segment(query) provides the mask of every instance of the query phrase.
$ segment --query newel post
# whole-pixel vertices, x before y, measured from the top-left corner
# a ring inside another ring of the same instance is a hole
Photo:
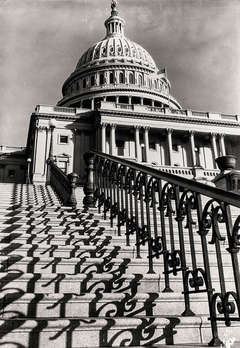
[[[68,203],[68,205],[73,207],[74,209],[77,205],[76,195],[75,192],[76,188],[78,179],[79,178],[77,174],[75,173],[70,173],[72,174],[68,174],[68,177],[67,175],[70,185],[70,193]]]
[[[85,196],[83,200],[83,205],[87,208],[91,208],[95,207],[94,198],[94,154],[90,152],[88,152],[84,154],[84,160],[86,164],[86,181],[84,185],[84,192]]]

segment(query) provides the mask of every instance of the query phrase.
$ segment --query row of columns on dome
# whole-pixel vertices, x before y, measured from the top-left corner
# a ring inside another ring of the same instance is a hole
[[[124,95],[120,96],[116,96],[112,95],[112,96],[105,97],[101,97],[86,99],[79,102],[75,105],[74,106],[92,109],[92,110],[96,109],[97,106],[99,102],[103,101],[104,102],[113,102],[117,104],[127,104],[131,105],[135,104],[144,106],[144,105],[148,106],[157,107],[163,108],[167,106],[168,103],[167,100],[165,104],[155,100],[141,97],[128,96]]]
[[[120,155],[117,150],[118,149],[117,142],[118,139],[117,134],[118,125],[109,123],[103,123],[97,128],[96,135],[97,150],[110,154],[114,156]],[[151,163],[150,148],[150,136],[149,132],[151,131],[150,127],[135,126],[131,129],[135,129],[134,130],[135,158],[137,162],[142,162]],[[156,144],[156,149],[159,154],[161,159],[165,158],[165,163],[160,159],[161,165],[175,166],[173,153],[174,153],[173,135],[180,133],[176,130],[170,129],[158,131],[159,139],[165,136],[167,148],[167,156],[163,154],[164,148],[160,144]],[[208,134],[213,160],[213,164],[214,168],[218,168],[214,161],[217,157],[226,155],[225,136],[224,134],[210,133]],[[196,138],[201,139],[201,134],[194,131],[189,131],[185,133],[186,142],[189,144],[191,155],[191,166],[200,166],[198,150],[196,146]],[[107,148],[107,137],[109,141],[109,145]],[[204,136],[206,136],[205,132]]]

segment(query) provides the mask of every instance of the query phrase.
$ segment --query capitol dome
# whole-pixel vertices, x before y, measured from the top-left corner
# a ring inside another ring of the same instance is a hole
[[[146,67],[155,71],[158,71],[156,64],[151,56],[143,47],[120,34],[116,35],[108,36],[104,39],[97,43],[86,51],[82,56],[77,64],[76,71],[80,70],[85,67],[91,65],[97,64],[101,64],[101,62],[106,62],[106,60],[113,60],[117,59],[131,64],[138,65],[142,67]]]
[[[59,101],[58,105],[65,106],[82,107],[94,109],[100,100],[121,103],[143,104],[160,107],[170,107],[175,109],[179,109],[180,105],[170,94],[171,85],[167,77],[166,70],[158,68],[154,60],[148,52],[143,47],[127,38],[124,33],[125,25],[125,21],[118,14],[116,1],[112,0],[111,10],[111,16],[105,21],[106,33],[105,38],[90,47],[80,58],[74,71],[64,83],[62,90],[63,94],[63,98]],[[131,100],[128,98],[131,94]]]

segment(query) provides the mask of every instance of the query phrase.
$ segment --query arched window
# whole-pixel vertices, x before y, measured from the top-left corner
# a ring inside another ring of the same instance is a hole
[[[83,88],[86,88],[86,79],[84,77],[83,82]]]
[[[103,85],[104,83],[104,75],[102,72],[100,75],[100,85]]]
[[[131,71],[129,74],[129,84],[134,84],[134,75]]]
[[[152,86],[152,81],[150,77],[148,83],[149,81],[149,88],[153,87]]]
[[[123,72],[120,72],[119,77],[119,83],[122,84],[124,83],[124,76]]]
[[[139,85],[142,86],[143,84],[143,77],[140,73],[139,78]]]
[[[95,78],[93,74],[91,77],[91,86],[94,86],[95,82]]]
[[[110,72],[109,80],[110,78],[110,84],[113,84],[114,82],[114,76],[113,72]]]

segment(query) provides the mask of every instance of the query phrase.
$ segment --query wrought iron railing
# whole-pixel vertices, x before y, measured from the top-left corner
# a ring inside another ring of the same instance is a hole
[[[240,321],[240,277],[238,259],[240,240],[239,230],[240,226],[240,198],[238,194],[229,192],[199,183],[171,174],[101,153],[92,151],[84,155],[87,166],[87,182],[85,186],[85,193],[84,204],[88,207],[98,207],[99,212],[103,212],[105,219],[109,218],[112,226],[115,220],[119,236],[126,233],[126,244],[130,245],[133,239],[137,250],[136,255],[140,259],[142,252],[148,252],[148,273],[154,273],[154,259],[161,259],[164,279],[163,292],[172,292],[176,288],[175,284],[180,281],[185,305],[183,316],[190,316],[194,314],[191,308],[194,295],[201,293],[206,295],[213,337],[209,345],[214,346],[221,344],[218,334],[217,322],[222,321],[229,327],[232,321]]]
[[[74,173],[67,175],[55,164],[53,160],[49,159],[48,162],[48,180],[52,187],[53,187],[60,198],[63,204],[67,206],[71,206],[75,207],[77,204],[75,193],[76,184],[78,179],[78,175]]]

